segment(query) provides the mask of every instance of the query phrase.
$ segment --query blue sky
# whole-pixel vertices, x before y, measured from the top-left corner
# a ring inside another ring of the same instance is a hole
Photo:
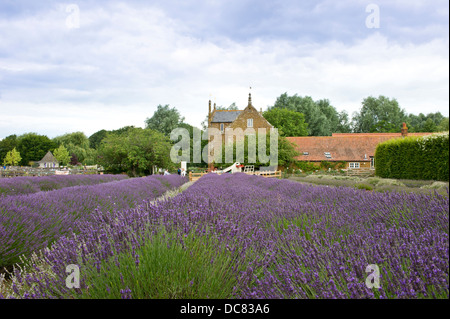
[[[189,123],[199,127],[206,115],[209,99],[225,107],[236,101],[238,106],[245,106],[251,85],[254,106],[265,109],[283,93],[311,96],[315,100],[326,98],[340,111],[345,110],[350,114],[360,109],[363,98],[382,95],[396,99],[408,114],[440,112],[448,117],[449,93],[449,1],[362,1],[358,0],[338,1],[256,1],[252,0],[206,1],[77,1],[73,2],[0,0],[0,139],[12,134],[35,132],[53,137],[69,132],[82,131],[88,136],[101,129],[116,129],[127,125],[144,126],[144,120],[152,115],[158,104],[175,106]],[[366,22],[375,12],[365,10],[369,4],[379,8],[379,28],[368,28]]]

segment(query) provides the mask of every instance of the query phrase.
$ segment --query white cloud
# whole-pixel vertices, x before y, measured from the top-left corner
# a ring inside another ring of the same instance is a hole
[[[348,43],[340,41],[312,42],[301,42],[297,40],[257,38],[244,42],[218,35],[212,39],[196,37],[182,21],[172,19],[161,9],[135,7],[119,3],[101,7],[80,7],[80,29],[65,28],[65,11],[57,8],[33,17],[26,16],[10,21],[0,21],[0,54],[0,137],[33,130],[51,136],[71,131],[83,131],[89,135],[101,129],[113,129],[128,125],[143,126],[145,118],[152,116],[158,104],[169,104],[177,108],[190,124],[199,126],[205,117],[210,96],[219,105],[227,106],[234,102],[245,107],[250,85],[255,107],[266,109],[281,93],[308,95],[316,99],[328,98],[338,110],[357,111],[365,97],[383,95],[396,99],[408,113],[440,112],[448,116],[448,40],[437,32],[429,41],[418,43],[393,40],[383,33],[371,32],[366,38]]]

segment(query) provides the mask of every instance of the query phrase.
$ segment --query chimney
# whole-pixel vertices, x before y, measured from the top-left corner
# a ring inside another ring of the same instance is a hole
[[[216,109],[216,103],[214,103],[214,112]]]
[[[407,137],[408,133],[408,129],[405,122],[403,122],[403,126],[401,130],[401,133],[402,137]]]
[[[210,116],[211,112],[211,100],[209,100],[209,113],[208,113]]]
[[[260,109],[260,113],[262,116],[262,106]]]

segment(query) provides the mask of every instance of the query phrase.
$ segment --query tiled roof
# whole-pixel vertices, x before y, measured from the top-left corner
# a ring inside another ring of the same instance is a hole
[[[240,110],[217,110],[215,111],[214,112],[213,117],[211,121],[213,123],[219,123],[217,122],[224,123],[230,123],[234,121],[239,115],[242,111]]]
[[[296,145],[296,150],[301,154],[295,158],[302,161],[370,161],[370,157],[375,155],[376,146],[380,143],[393,138],[401,138],[401,133],[343,133],[341,134],[335,133],[331,136],[309,137],[287,137],[288,140]],[[433,133],[409,133],[408,136],[421,136]],[[330,153],[331,158],[325,156],[325,152]],[[309,155],[302,155],[305,151]]]

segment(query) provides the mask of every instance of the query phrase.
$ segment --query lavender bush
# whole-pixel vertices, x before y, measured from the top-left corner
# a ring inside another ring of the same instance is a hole
[[[24,195],[14,195],[0,197],[0,269],[18,262],[22,254],[29,256],[32,252],[46,247],[59,237],[73,232],[78,233],[76,222],[84,219],[88,220],[95,209],[113,212],[132,207],[145,199],[153,199],[172,188],[177,187],[186,182],[186,178],[173,175],[165,177],[159,176],[154,176],[142,178],[124,179],[96,185],[67,187],[59,190],[40,192]]]
[[[119,180],[127,179],[128,175],[118,175],[107,174],[103,175],[69,175],[65,176],[63,175],[43,176],[37,177],[37,176],[6,178],[0,178],[0,195],[12,195],[29,194],[43,191],[47,191],[69,187],[83,185],[92,185]]]
[[[78,235],[68,234],[55,241],[51,248],[41,251],[40,257],[29,261],[25,270],[16,269],[8,295],[14,298],[179,298],[187,297],[219,298],[449,298],[448,276],[449,246],[448,229],[449,203],[448,194],[381,193],[342,187],[312,186],[285,180],[279,180],[241,174],[211,175],[203,177],[181,194],[158,203],[144,202],[134,209],[98,211],[77,223]],[[78,264],[81,270],[81,288],[71,290],[65,286],[66,273],[64,268],[69,264]],[[367,265],[377,265],[380,270],[380,288],[366,286]],[[179,278],[169,286],[163,274],[168,265],[177,265],[170,278]],[[182,257],[172,261],[173,256],[190,256],[198,262]],[[152,283],[152,289],[147,285],[153,277],[160,278]],[[209,282],[221,283],[208,289]],[[150,256],[160,256],[156,262]]]

